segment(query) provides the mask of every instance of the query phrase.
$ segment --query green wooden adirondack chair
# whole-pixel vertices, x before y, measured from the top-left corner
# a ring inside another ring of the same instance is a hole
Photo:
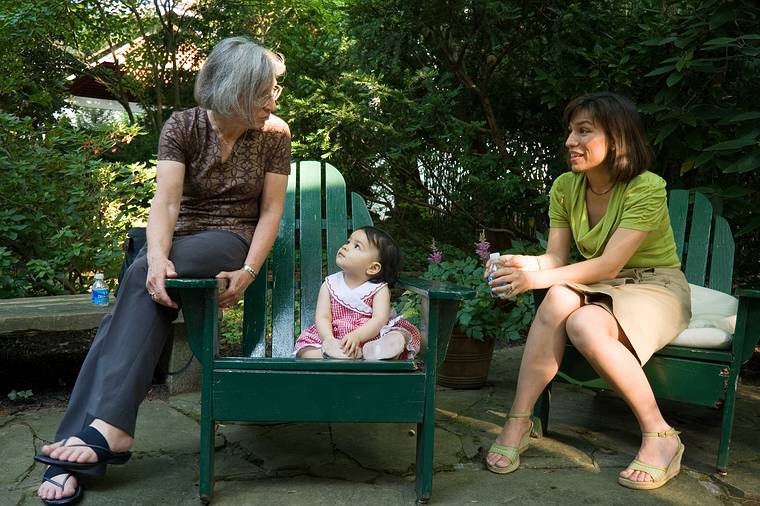
[[[674,346],[667,346],[656,353],[645,365],[644,370],[657,398],[722,409],[722,422],[717,464],[718,473],[727,473],[728,453],[733,423],[736,392],[741,365],[751,358],[760,335],[760,289],[738,289],[735,295],[739,300],[736,329],[730,349],[721,350]],[[703,194],[686,190],[672,190],[669,195],[669,212],[679,255],[687,280],[691,283],[731,294],[734,256],[734,241],[727,221],[721,216],[714,216],[711,204]],[[609,388],[574,347],[568,344],[556,379],[600,390]],[[547,430],[551,393],[551,383],[539,399],[534,409],[536,435],[540,436]]]
[[[444,356],[460,300],[473,295],[471,290],[441,283],[402,278],[398,285],[421,296],[423,341],[427,338],[427,349],[415,360],[368,362],[357,360],[302,360],[291,357],[297,328],[305,328],[313,323],[318,293],[325,274],[336,272],[335,254],[354,228],[373,224],[364,200],[356,192],[350,195],[352,213],[348,217],[345,184],[342,176],[332,165],[315,162],[293,163],[289,179],[284,213],[272,255],[244,297],[244,357],[224,358],[217,355],[218,316],[217,281],[213,279],[185,279],[167,280],[167,287],[179,289],[191,349],[202,364],[200,462],[199,492],[202,501],[209,502],[213,491],[213,458],[215,423],[223,422],[417,422],[416,491],[419,504],[428,502],[432,491],[436,370]],[[271,324],[271,346],[264,339]]]

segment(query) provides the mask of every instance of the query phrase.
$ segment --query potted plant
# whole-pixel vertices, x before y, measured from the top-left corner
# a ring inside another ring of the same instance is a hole
[[[532,295],[521,294],[512,299],[500,299],[492,296],[487,282],[483,277],[485,262],[490,253],[490,245],[481,231],[479,240],[475,245],[475,255],[458,253],[456,249],[446,248],[446,255],[433,242],[427,269],[423,275],[425,279],[446,281],[475,289],[476,293],[474,298],[463,301],[457,314],[455,325],[448,345],[446,357],[438,370],[438,384],[454,388],[481,388],[486,382],[496,339],[515,341],[521,338],[520,331],[531,323],[534,313]]]

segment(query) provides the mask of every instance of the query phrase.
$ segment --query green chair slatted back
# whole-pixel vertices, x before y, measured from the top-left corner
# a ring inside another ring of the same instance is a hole
[[[735,248],[733,238],[727,221],[721,216],[713,216],[712,205],[704,195],[698,192],[693,193],[693,207],[689,214],[690,194],[688,190],[671,190],[669,197],[669,212],[679,257],[682,261],[687,280],[693,284],[707,287],[731,294],[733,274],[733,265]],[[691,218],[687,231],[687,224]]]
[[[352,215],[350,223],[348,217],[345,181],[339,171],[331,165],[314,161],[294,162],[289,178],[283,215],[270,260],[261,270],[255,283],[246,291],[244,307],[244,355],[262,357],[267,355],[265,346],[266,322],[270,316],[272,332],[271,357],[287,357],[292,353],[294,336],[298,335],[297,329],[304,329],[313,324],[318,295],[325,273],[323,250],[326,244],[326,273],[331,274],[338,270],[335,264],[335,254],[354,228],[373,224],[364,199],[355,193],[351,194]],[[296,323],[296,306],[300,311],[300,321]],[[269,304],[254,303],[269,298]],[[271,307],[271,314],[267,313],[266,307]]]
[[[179,290],[184,303],[188,343],[202,365],[200,441],[199,496],[207,503],[213,494],[214,428],[218,421],[289,422],[417,422],[415,485],[418,503],[426,503],[432,493],[433,451],[435,444],[435,381],[438,359],[446,350],[460,300],[474,296],[474,291],[445,283],[407,278],[400,280],[398,286],[409,290],[420,298],[421,326],[433,353],[427,353],[423,367],[417,360],[365,361],[326,360],[300,360],[291,356],[295,335],[313,322],[318,294],[324,275],[336,271],[335,254],[352,229],[373,224],[365,201],[355,193],[348,195],[342,175],[331,165],[319,162],[301,162],[292,164],[280,228],[269,259],[245,294],[243,332],[243,357],[222,357],[217,354],[218,308],[215,296],[218,285],[216,279],[169,279],[166,286]],[[267,344],[268,327],[272,333],[271,346]]]

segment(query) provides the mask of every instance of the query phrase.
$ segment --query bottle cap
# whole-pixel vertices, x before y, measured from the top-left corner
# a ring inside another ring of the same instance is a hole
[[[104,278],[104,274],[102,273],[96,273],[95,275],[95,279],[98,280],[103,280]]]
[[[493,252],[495,253],[491,253],[489,257],[490,260],[498,260],[500,257],[500,253],[498,252]]]

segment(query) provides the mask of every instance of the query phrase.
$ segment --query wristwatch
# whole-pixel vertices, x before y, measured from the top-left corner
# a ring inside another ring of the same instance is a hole
[[[244,264],[241,269],[245,271],[249,274],[250,274],[253,280],[257,279],[257,274],[258,274],[250,265],[246,264]]]

